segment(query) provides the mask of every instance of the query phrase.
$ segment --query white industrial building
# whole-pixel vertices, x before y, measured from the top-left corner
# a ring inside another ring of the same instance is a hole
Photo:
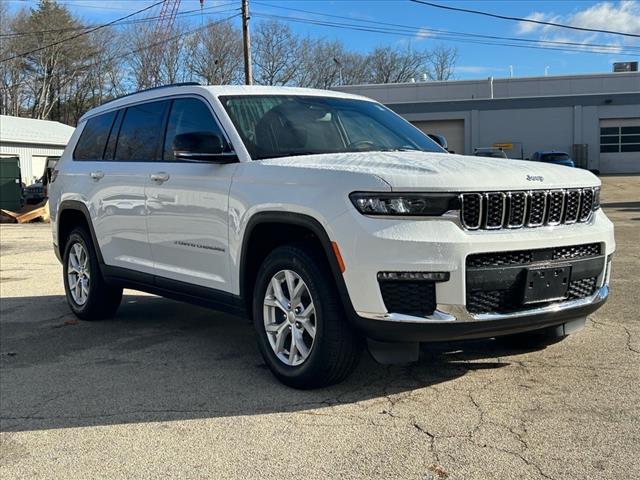
[[[564,76],[521,78],[490,78],[481,80],[345,86],[336,87],[337,90],[367,96],[383,103],[427,133],[438,133],[446,136],[451,150],[457,153],[473,154],[475,148],[503,146],[510,158],[528,158],[537,150],[562,150],[573,156],[577,165],[604,173],[640,173],[640,72]]]
[[[74,127],[69,126],[58,122],[0,115],[0,157],[19,157],[22,180],[27,186],[41,176],[44,170],[47,156],[60,156],[74,131]]]

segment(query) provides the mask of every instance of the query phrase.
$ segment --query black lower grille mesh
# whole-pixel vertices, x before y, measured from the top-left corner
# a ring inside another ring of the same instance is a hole
[[[569,286],[568,295],[568,299],[577,299],[584,298],[591,295],[596,291],[596,285],[597,277],[590,277],[570,282]]]
[[[427,281],[392,281],[384,280],[379,282],[380,287],[384,303],[388,312],[417,316],[424,316],[431,315],[434,311],[436,307],[435,283]]]
[[[472,291],[467,293],[466,307],[469,312],[474,314],[487,313],[508,313],[523,309],[521,302],[522,300],[522,292],[520,288],[511,288],[513,289],[495,290],[488,290]],[[595,292],[597,279],[596,276],[572,281],[569,284],[567,300],[574,300],[584,298],[591,295]],[[545,304],[536,304],[528,307],[533,308],[541,306]]]
[[[587,257],[596,256],[601,254],[601,243],[593,243],[591,244],[586,244],[554,248],[553,253],[553,260],[562,259],[570,259]]]
[[[468,255],[466,263],[467,268],[494,267],[513,265],[524,265],[532,263],[537,260],[562,260],[582,258],[597,256],[601,254],[601,243],[575,245],[542,249],[483,253]]]

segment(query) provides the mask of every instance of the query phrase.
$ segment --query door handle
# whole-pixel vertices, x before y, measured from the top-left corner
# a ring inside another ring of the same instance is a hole
[[[168,173],[164,172],[158,172],[150,175],[150,179],[155,182],[160,183],[166,182],[170,177]]]
[[[103,171],[95,171],[90,173],[90,176],[92,179],[97,181],[103,178],[105,174],[104,173]]]

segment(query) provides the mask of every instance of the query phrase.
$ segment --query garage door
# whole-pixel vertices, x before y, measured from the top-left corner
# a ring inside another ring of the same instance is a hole
[[[43,175],[45,167],[47,160],[47,156],[42,156],[32,155],[31,169],[32,173],[31,183],[39,179]]]
[[[421,130],[426,133],[445,135],[448,143],[449,149],[456,153],[463,154],[465,153],[464,131],[464,120],[439,120],[437,121],[417,121],[412,123]]]
[[[600,119],[600,171],[603,173],[640,173],[640,118],[629,118],[625,119]]]

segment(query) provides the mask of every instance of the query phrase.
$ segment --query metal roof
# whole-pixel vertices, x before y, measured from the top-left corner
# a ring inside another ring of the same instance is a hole
[[[72,127],[59,122],[0,115],[0,143],[23,143],[37,145],[57,145],[66,146],[75,129]]]

